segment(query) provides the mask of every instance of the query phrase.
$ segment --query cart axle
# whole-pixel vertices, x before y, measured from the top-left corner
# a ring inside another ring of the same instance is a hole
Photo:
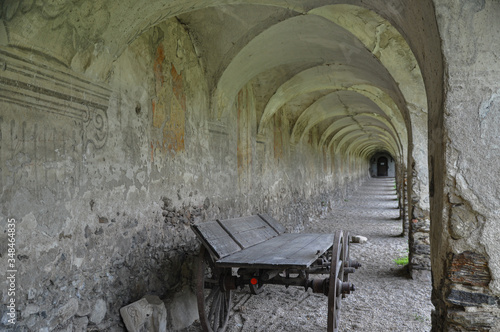
[[[309,281],[308,288],[312,289],[313,293],[321,293],[328,296],[329,292],[329,285],[330,281],[329,277],[324,279],[313,279]],[[353,291],[355,291],[355,287],[353,283],[347,282],[343,282],[339,279],[337,279],[337,296],[350,294]]]

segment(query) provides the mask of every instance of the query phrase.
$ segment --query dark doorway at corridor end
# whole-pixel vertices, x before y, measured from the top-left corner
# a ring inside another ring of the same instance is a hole
[[[370,177],[395,177],[396,169],[395,161],[389,153],[383,152],[382,153],[378,153],[372,156],[370,160]]]

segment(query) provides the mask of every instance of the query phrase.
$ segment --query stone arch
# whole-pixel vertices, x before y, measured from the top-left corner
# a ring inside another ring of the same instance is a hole
[[[318,123],[326,121],[333,118],[332,126],[343,119],[351,118],[354,121],[360,121],[363,117],[365,120],[369,118],[383,126],[391,136],[395,139],[391,126],[390,121],[385,113],[378,108],[372,101],[352,91],[346,90],[341,90],[325,96],[316,101],[310,106],[300,115],[295,124],[291,136],[291,142],[295,143],[302,139],[307,132]],[[327,130],[322,136],[320,143],[324,141],[323,137],[328,136]],[[352,101],[343,102],[342,98],[352,98]],[[332,101],[329,99],[335,99]]]
[[[357,142],[361,143],[367,140],[373,141],[373,139],[378,138],[383,145],[385,143],[388,149],[394,152],[398,151],[391,141],[386,137],[384,130],[370,126],[365,126],[363,132],[350,132],[342,136],[338,141],[336,145],[335,150],[338,152],[346,151],[350,150],[350,147],[354,145],[355,146]]]

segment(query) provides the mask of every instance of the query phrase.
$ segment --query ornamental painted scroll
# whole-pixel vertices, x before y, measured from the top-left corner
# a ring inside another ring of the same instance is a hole
[[[85,113],[83,120],[84,134],[84,140],[85,150],[87,150],[89,144],[93,145],[95,149],[101,149],[105,144],[107,140],[108,134],[108,119],[105,110],[95,108],[93,109],[88,109]]]

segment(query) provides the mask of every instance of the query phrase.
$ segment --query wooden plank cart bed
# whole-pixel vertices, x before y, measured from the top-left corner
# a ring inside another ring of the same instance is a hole
[[[206,332],[220,332],[225,331],[229,316],[232,290],[249,285],[252,294],[258,294],[264,284],[275,284],[289,286],[303,286],[306,292],[310,287],[314,293],[322,293],[328,297],[328,313],[327,332],[338,331],[340,300],[355,289],[348,279],[349,274],[361,265],[349,259],[349,234],[339,230],[332,234],[307,234],[285,233],[285,228],[266,213],[246,217],[208,222],[190,226],[202,243],[196,270],[197,298],[201,325]],[[310,279],[310,275],[327,273],[329,277],[321,279]]]

